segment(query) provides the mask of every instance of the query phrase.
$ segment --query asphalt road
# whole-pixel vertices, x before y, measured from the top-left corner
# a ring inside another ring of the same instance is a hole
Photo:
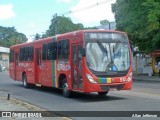
[[[133,82],[133,89],[129,91],[111,91],[108,95],[104,97],[100,97],[93,93],[94,94],[86,94],[74,93],[74,96],[71,98],[64,98],[60,90],[55,89],[43,88],[38,88],[38,87],[31,89],[24,89],[21,82],[13,81],[13,80],[9,78],[8,72],[0,72],[0,91],[3,91],[5,97],[9,92],[11,96],[11,97],[16,98],[35,105],[46,109],[50,111],[160,111],[160,83]],[[87,118],[88,120],[93,119],[93,118]],[[75,118],[78,119],[85,119],[83,118]],[[118,118],[123,120],[125,118]],[[103,119],[107,119],[105,118],[100,118]]]

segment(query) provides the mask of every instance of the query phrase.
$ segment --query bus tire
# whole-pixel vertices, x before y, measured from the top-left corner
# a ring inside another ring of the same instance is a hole
[[[22,78],[23,86],[23,87],[28,88],[29,88],[29,85],[27,81],[27,77],[25,73]]]
[[[107,92],[98,92],[99,97],[100,96],[104,96],[108,94],[108,90]]]
[[[62,92],[64,96],[68,98],[71,97],[71,91],[69,90],[68,83],[66,78],[64,78],[62,82]]]

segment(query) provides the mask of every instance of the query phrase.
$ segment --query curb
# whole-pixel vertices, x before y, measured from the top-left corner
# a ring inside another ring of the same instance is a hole
[[[154,80],[149,79],[151,80],[145,79],[138,78],[140,79],[136,78],[132,78],[134,79],[132,80],[137,82],[140,81],[147,82],[151,82],[149,83],[153,82],[156,83],[154,82],[159,83],[160,81],[160,80],[156,80],[152,79]]]
[[[32,111],[48,111],[46,109],[36,106],[30,103],[28,103],[24,101],[13,98],[11,98],[8,100],[7,99],[6,97],[2,96],[0,96],[0,100],[1,99],[5,100],[12,102],[10,103],[13,104],[25,107],[27,110],[28,108],[28,112],[29,110]],[[73,120],[71,118],[67,117],[65,117],[54,114],[54,117],[60,117],[64,120]]]
[[[24,106],[25,107],[29,110],[36,111],[48,111],[44,109],[36,106],[32,104],[25,102],[24,101],[13,98],[11,98],[8,100],[6,99],[8,98],[4,97],[0,96],[0,99],[7,100],[7,101],[12,101],[10,102],[16,105]]]

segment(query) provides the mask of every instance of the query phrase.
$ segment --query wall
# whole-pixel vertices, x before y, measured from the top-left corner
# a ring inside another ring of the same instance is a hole
[[[135,74],[146,74],[150,76],[153,75],[152,63],[151,65],[152,61],[152,60],[151,56],[148,55],[138,54],[137,55],[133,57],[133,70]]]
[[[9,52],[10,52],[9,48],[1,47],[0,48],[0,64],[4,65],[6,68],[7,70],[9,67]]]

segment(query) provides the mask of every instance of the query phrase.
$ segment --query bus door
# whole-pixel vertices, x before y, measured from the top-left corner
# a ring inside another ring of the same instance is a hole
[[[35,83],[37,84],[41,84],[40,76],[41,70],[41,50],[42,49],[38,48],[36,50],[36,61],[34,62],[36,62],[35,66],[36,64],[35,69]]]
[[[19,59],[19,53],[15,53],[15,79],[18,80],[20,79],[18,78],[19,76],[18,77],[19,69],[19,65],[18,67]]]
[[[82,70],[83,72],[82,65],[82,44],[78,43],[80,44],[72,44],[72,56],[71,54],[72,58],[71,57],[72,61],[71,59],[72,63],[72,76],[71,74],[72,78],[73,82],[72,81],[73,85],[73,89],[77,90],[81,90],[83,89],[83,85]]]

